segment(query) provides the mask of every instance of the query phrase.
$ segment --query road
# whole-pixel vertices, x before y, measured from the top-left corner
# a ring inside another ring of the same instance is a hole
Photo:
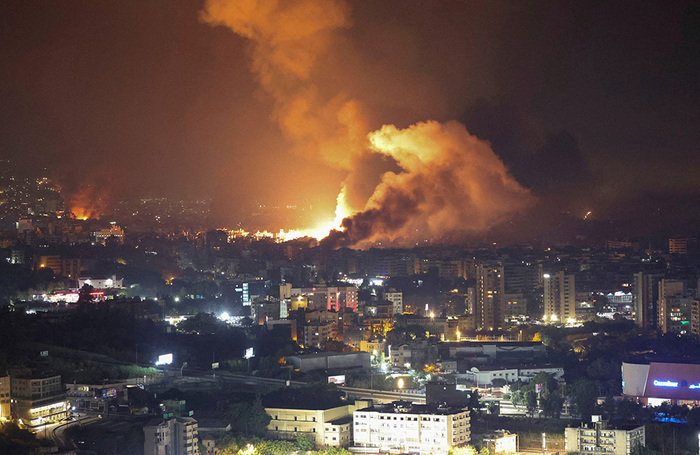
[[[88,425],[100,421],[100,418],[96,415],[91,415],[89,416],[83,416],[79,417],[75,420],[64,422],[59,422],[48,426],[41,432],[39,434],[44,433],[44,436],[62,449],[68,449],[75,448],[73,444],[66,438],[65,431],[72,426],[77,425]]]
[[[340,386],[339,388],[349,396],[360,399],[370,399],[382,402],[389,402],[401,399],[423,404],[425,403],[425,394],[408,391],[401,392],[383,391],[369,389]],[[239,383],[243,385],[276,388],[282,388],[287,386],[288,380],[267,378],[261,377],[237,374],[226,372],[220,372],[215,374],[218,381]],[[214,381],[210,374],[208,377],[198,376],[195,380],[193,376],[184,377],[176,382],[180,385],[184,385],[191,384],[196,387],[201,387],[202,383],[205,379],[207,382]],[[302,387],[308,383],[299,381],[289,381],[289,387]]]

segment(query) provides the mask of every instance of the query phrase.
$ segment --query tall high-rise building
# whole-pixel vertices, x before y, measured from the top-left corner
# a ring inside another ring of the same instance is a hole
[[[563,322],[567,322],[576,318],[576,305],[575,298],[576,294],[575,287],[575,276],[566,274],[562,271],[554,273],[549,273],[543,274],[544,294],[544,321],[550,323]]]
[[[502,263],[497,261],[487,261],[477,265],[476,276],[476,304],[475,309],[476,323],[477,329],[494,330],[503,327],[505,318],[504,281],[504,273]]]
[[[635,315],[635,321],[638,327],[643,328],[652,328],[657,326],[657,309],[658,285],[661,278],[660,274],[651,274],[644,272],[639,272],[634,274],[633,293],[633,300]]]
[[[658,328],[664,333],[690,331],[690,325],[691,300],[686,294],[685,284],[683,281],[670,279],[661,279],[658,285]],[[688,327],[683,326],[688,325]]]

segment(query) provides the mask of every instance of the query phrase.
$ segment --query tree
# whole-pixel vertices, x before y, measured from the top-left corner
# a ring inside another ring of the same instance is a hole
[[[533,390],[529,390],[524,393],[525,402],[527,409],[527,414],[533,417],[538,408],[537,399],[537,394]]]
[[[238,402],[230,405],[227,414],[228,419],[232,426],[232,431],[249,436],[265,436],[271,417],[265,411],[259,396],[252,402]]]
[[[487,407],[487,411],[491,414],[498,415],[500,412],[500,406],[498,401],[489,401]]]
[[[580,416],[584,421],[588,421],[595,411],[597,400],[597,388],[594,382],[587,379],[581,379],[572,384],[571,393],[570,393],[574,407],[574,412]]]
[[[480,413],[484,406],[480,399],[480,396],[477,389],[473,389],[468,395],[468,399],[467,406],[471,412],[471,416],[474,417],[475,415]]]
[[[298,434],[296,438],[296,445],[300,451],[304,451],[304,452],[313,450],[315,447],[315,442],[305,434]]]
[[[563,397],[557,393],[548,393],[550,394],[544,395],[540,398],[540,406],[545,417],[559,418],[562,408],[564,401]]]
[[[78,304],[92,304],[94,301],[94,297],[91,293],[94,291],[94,287],[86,283],[79,291]]]

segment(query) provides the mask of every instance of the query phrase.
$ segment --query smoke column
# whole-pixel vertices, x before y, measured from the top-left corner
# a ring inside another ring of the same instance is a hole
[[[244,0],[208,0],[201,18],[210,24],[227,26],[237,34],[250,40],[251,68],[257,76],[262,90],[274,101],[273,118],[298,152],[345,170],[349,172],[338,198],[336,214],[349,215],[342,222],[342,229],[331,232],[324,244],[334,247],[362,245],[381,239],[402,239],[407,243],[457,233],[473,233],[482,232],[528,206],[534,197],[515,181],[487,143],[469,134],[463,125],[456,122],[440,123],[431,121],[416,124],[404,130],[388,124],[371,133],[361,102],[351,98],[335,85],[331,91],[318,68],[320,61],[339,44],[339,32],[352,26],[349,6],[341,1],[302,0],[266,1]],[[352,182],[362,181],[362,171],[354,165],[369,154],[380,154],[393,160],[400,170],[385,172],[369,198],[358,204]]]
[[[447,234],[482,232],[530,204],[534,200],[529,192],[515,181],[487,143],[473,136],[458,122],[439,123],[431,121],[417,124],[402,131],[389,124],[369,135],[371,148],[376,151],[391,156],[404,172],[386,172],[369,200],[366,209],[343,221],[344,231],[334,231],[325,242],[334,246],[345,246],[385,239],[393,240],[401,238],[411,241],[423,239],[434,239]]]

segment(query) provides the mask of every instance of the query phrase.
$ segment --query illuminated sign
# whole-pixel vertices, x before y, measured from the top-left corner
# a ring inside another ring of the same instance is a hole
[[[689,385],[689,389],[700,389],[700,383],[696,384],[691,384]]]
[[[678,382],[674,382],[669,380],[664,381],[654,380],[652,385],[659,387],[674,387],[672,388],[678,387]]]
[[[159,355],[157,362],[156,360],[156,365],[167,365],[172,364],[173,360],[173,355],[174,354],[170,353],[169,354]]]
[[[244,357],[245,359],[249,359],[253,357],[254,357],[254,352],[252,346],[251,348],[247,348]]]
[[[117,396],[117,392],[116,388],[106,388],[101,391],[102,398],[112,398]]]
[[[338,385],[345,385],[345,381],[346,377],[345,375],[336,375],[334,376],[328,376],[328,383],[330,383]]]

